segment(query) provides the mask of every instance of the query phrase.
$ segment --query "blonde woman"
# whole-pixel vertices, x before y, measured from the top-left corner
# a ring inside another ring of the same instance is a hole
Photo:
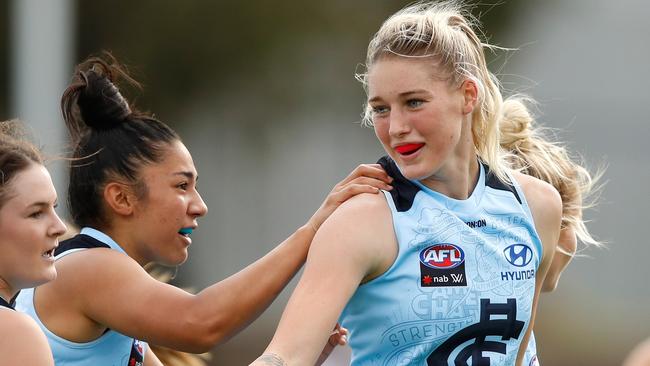
[[[478,37],[471,19],[456,2],[422,3],[407,7],[386,20],[369,44],[366,63],[367,73],[361,76],[368,96],[366,118],[388,155],[379,161],[394,178],[393,189],[382,196],[360,195],[346,202],[321,226],[310,249],[304,273],[285,310],[272,342],[254,365],[310,365],[315,363],[333,325],[339,319],[349,330],[353,365],[528,365],[537,363],[534,342],[530,342],[539,295],[552,267],[563,221],[563,199],[553,185],[511,167],[513,157],[502,149],[499,125],[508,123],[514,111],[525,108],[523,101],[513,97],[504,101],[497,81],[487,68],[484,53],[486,46]],[[574,216],[578,228],[582,217]],[[553,269],[558,277],[562,266]]]

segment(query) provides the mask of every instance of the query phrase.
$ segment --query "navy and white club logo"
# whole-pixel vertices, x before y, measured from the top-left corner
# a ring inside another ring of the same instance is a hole
[[[523,267],[529,264],[533,257],[533,253],[530,247],[524,244],[513,244],[504,249],[504,254],[507,261],[511,264],[517,267]]]

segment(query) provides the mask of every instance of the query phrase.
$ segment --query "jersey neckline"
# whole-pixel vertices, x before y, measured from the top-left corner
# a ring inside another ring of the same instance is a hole
[[[454,211],[460,210],[467,211],[472,211],[479,206],[485,190],[485,167],[480,161],[478,162],[479,168],[479,176],[475,186],[468,198],[463,200],[455,199],[433,190],[425,185],[420,180],[409,180],[419,187],[423,192],[437,200],[439,202],[444,203],[445,207]]]

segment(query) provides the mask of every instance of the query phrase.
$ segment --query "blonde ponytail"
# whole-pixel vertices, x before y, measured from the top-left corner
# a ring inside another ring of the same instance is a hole
[[[590,234],[583,219],[583,211],[595,204],[595,194],[597,190],[597,183],[602,174],[599,172],[594,176],[578,162],[571,158],[565,146],[558,142],[552,141],[544,129],[536,125],[527,105],[533,103],[531,99],[519,96],[515,96],[503,101],[502,116],[499,126],[501,147],[507,160],[513,169],[547,182],[554,186],[560,194],[563,203],[562,222],[562,228],[570,228],[574,230],[579,240],[587,245],[603,245]]]

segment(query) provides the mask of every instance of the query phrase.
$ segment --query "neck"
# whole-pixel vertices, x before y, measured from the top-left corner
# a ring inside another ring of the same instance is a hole
[[[421,180],[422,184],[433,190],[453,199],[463,200],[470,197],[478,181],[479,173],[479,168],[478,161],[471,131],[471,122],[465,121],[458,144],[451,155],[433,175],[427,178]]]
[[[16,295],[17,291],[11,288],[7,282],[1,277],[0,278],[0,297],[2,297],[8,304],[12,298]]]
[[[149,262],[138,250],[136,242],[131,233],[135,232],[136,228],[131,228],[126,224],[118,223],[114,224],[107,228],[98,229],[107,235],[117,243],[126,253],[130,257],[136,261],[141,266],[143,266]]]
[[[421,180],[422,184],[433,190],[453,199],[464,200],[470,197],[478,181],[479,173],[479,167],[476,155],[474,158],[462,163],[453,163],[441,168],[437,173],[430,177]]]

